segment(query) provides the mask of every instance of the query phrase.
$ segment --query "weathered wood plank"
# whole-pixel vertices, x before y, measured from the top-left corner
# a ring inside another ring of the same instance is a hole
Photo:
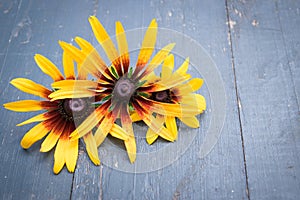
[[[299,2],[293,1],[268,1],[229,1],[230,19],[232,37],[233,53],[235,63],[234,67],[236,71],[237,89],[239,96],[239,107],[243,132],[247,167],[250,199],[299,199],[300,179],[299,180],[300,165],[299,155],[300,145],[299,107],[297,103],[297,95],[295,91],[300,87],[295,85],[296,82],[292,75],[298,73],[295,66],[291,66],[291,62],[298,57],[296,52],[294,55],[289,55],[290,51],[295,51],[295,47],[292,43],[296,43],[300,40],[288,36],[299,35],[299,16],[296,11],[299,6]],[[287,10],[290,6],[294,10],[290,12]]]
[[[278,14],[278,19],[280,26],[280,31],[281,29],[284,44],[285,52],[287,58],[286,58],[288,62],[286,66],[288,67],[292,74],[292,81],[293,85],[296,95],[298,107],[298,111],[300,111],[299,105],[300,103],[300,50],[299,52],[300,46],[299,30],[300,24],[300,3],[296,1],[280,1],[275,4],[276,10]]]
[[[227,94],[226,120],[221,137],[219,141],[211,153],[203,159],[198,158],[199,148],[203,141],[205,131],[209,123],[210,110],[201,117],[202,124],[202,128],[191,145],[185,153],[169,166],[153,172],[147,172],[139,174],[133,173],[127,173],[108,167],[104,164],[102,172],[102,195],[103,199],[169,199],[173,198],[178,199],[247,199],[246,178],[244,170],[244,165],[239,123],[234,83],[234,78],[231,66],[231,59],[230,48],[227,38],[228,28],[226,24],[226,13],[225,4],[215,1],[191,1],[187,2],[177,1],[149,1],[122,3],[114,1],[109,3],[99,2],[99,7],[97,15],[109,32],[114,34],[114,22],[120,19],[126,28],[134,28],[143,26],[147,26],[152,18],[156,18],[160,27],[169,28],[185,33],[201,43],[213,58],[221,72]],[[137,150],[144,151],[149,147],[140,143]],[[115,163],[120,169],[123,162],[128,162],[127,158],[126,158]],[[186,133],[183,125],[181,125],[180,134]],[[202,91],[208,96],[209,93],[203,89]],[[129,8],[130,12],[126,12]]]
[[[0,104],[20,99],[29,99],[35,97],[21,92],[9,84],[10,79],[17,77],[26,77],[49,87],[52,80],[41,72],[36,65],[33,58],[35,53],[41,53],[50,59],[62,69],[61,64],[61,50],[57,42],[59,40],[64,40],[70,43],[76,34],[86,37],[90,34],[80,25],[86,23],[88,16],[92,14],[93,6],[93,2],[84,2],[76,4],[72,1],[58,1],[54,2],[38,1],[33,0],[31,1],[21,1],[17,2],[13,1],[13,5],[17,5],[17,9],[14,7],[5,14],[13,17],[1,18],[1,33],[3,28],[5,33],[1,39],[1,48],[0,52],[5,52],[0,56],[1,66],[0,87],[1,97]],[[40,143],[39,142],[26,151],[21,148],[19,143],[24,134],[33,126],[27,125],[23,127],[15,127],[16,124],[34,115],[33,113],[15,113],[5,110],[1,105],[0,128],[0,156],[1,160],[0,177],[0,199],[69,199],[71,195],[73,176],[64,169],[58,176],[54,175],[52,171],[53,163],[53,151],[46,153],[39,153]],[[69,30],[77,30],[76,32]]]

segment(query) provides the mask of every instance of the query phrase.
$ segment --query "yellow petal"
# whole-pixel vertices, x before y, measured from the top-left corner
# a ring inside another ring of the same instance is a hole
[[[17,124],[16,126],[23,126],[23,125],[35,122],[43,121],[49,118],[51,118],[51,116],[46,116],[45,114],[47,113],[43,113],[38,115],[37,115],[27,120],[22,122],[22,123]]]
[[[170,116],[166,116],[166,121],[165,119],[166,127],[172,135],[175,141],[177,138],[177,134],[178,134],[176,121],[175,117]]]
[[[21,112],[37,111],[48,108],[52,107],[50,106],[52,105],[48,105],[42,101],[30,100],[22,100],[20,101],[12,102],[4,104],[3,105],[6,109],[14,111]]]
[[[96,141],[92,133],[93,132],[88,132],[90,133],[86,134],[83,138],[86,145],[86,149],[89,156],[92,162],[96,165],[100,165],[100,160],[98,154],[97,146]]]
[[[78,156],[78,140],[72,140],[72,141],[67,138],[66,141],[65,151],[64,153],[66,165],[69,172],[74,172],[75,170],[77,160]]]
[[[204,97],[202,95],[196,94],[198,108],[201,112],[202,111],[206,110],[206,101]]]
[[[107,74],[106,70],[107,66],[95,48],[87,41],[82,38],[78,37],[76,37],[75,40],[82,50],[82,51],[84,54],[84,59],[80,62],[78,72],[79,70],[79,74],[88,72],[92,74],[94,76],[98,78],[101,78],[102,74],[103,75],[110,80],[112,80],[112,79],[111,75]]]
[[[68,88],[80,89],[81,88],[92,89],[96,89],[98,85],[98,83],[94,81],[88,80],[64,80],[56,82],[55,82],[51,85],[52,87],[57,89]]]
[[[183,64],[180,66],[178,70],[176,70],[176,73],[183,75],[185,75],[188,69],[189,61],[189,57],[187,57]]]
[[[150,89],[152,90],[148,90],[148,92],[153,92],[162,91],[164,90],[171,89],[181,84],[191,78],[191,75],[188,74],[182,75],[175,73],[177,74],[173,74],[171,78],[160,81],[154,84],[156,85]]]
[[[129,65],[129,59],[128,46],[125,32],[123,27],[120,21],[116,22],[116,37],[118,45],[119,55],[121,56],[121,60],[123,65],[124,71],[124,73],[128,73],[127,72]]]
[[[60,100],[58,99],[75,98],[93,97],[94,97],[96,93],[93,91],[85,89],[79,89],[70,88],[66,89],[61,89],[54,92],[49,95],[49,98],[51,98],[51,101]]]
[[[142,121],[141,120],[143,119],[135,112],[130,115],[132,122]]]
[[[164,60],[162,67],[161,77],[163,81],[168,79],[171,78],[172,73],[174,66],[174,56],[175,55],[171,54]]]
[[[43,56],[39,54],[36,54],[34,57],[35,60],[37,64],[44,73],[48,75],[55,81],[63,80],[64,78],[60,71],[58,69],[50,60]]]
[[[130,162],[133,163],[136,159],[136,142],[134,136],[130,135],[128,139],[124,141],[126,149]]]
[[[182,107],[185,106],[193,108],[198,112],[195,114],[199,114],[203,112],[206,108],[206,103],[205,99],[202,95],[196,94],[186,94],[188,95],[181,96],[179,99],[182,106]]]
[[[148,107],[152,112],[157,113],[163,115],[173,116],[176,117],[193,116],[199,114],[199,110],[197,110],[197,104],[195,100],[193,105],[189,104],[181,104],[167,103],[159,102],[144,98],[145,97],[142,97],[144,101],[142,102],[138,101],[141,106],[143,107],[146,105],[144,104],[152,105]]]
[[[26,149],[30,148],[32,144],[33,144],[44,137],[49,131],[50,129],[50,127],[47,127],[44,122],[41,122],[28,131],[24,136],[21,141],[21,144],[22,148]]]
[[[174,140],[171,133],[163,126],[161,126],[159,120],[158,120],[151,115],[145,115],[143,119],[143,120],[148,126],[150,128],[161,137],[169,141],[173,142]]]
[[[82,63],[86,58],[85,54],[75,47],[70,44],[67,43],[63,41],[59,41],[59,44],[64,51],[65,52],[73,59],[78,63]]]
[[[63,63],[64,72],[66,79],[75,79],[74,64],[73,60],[64,50],[63,55],[63,59],[62,57]]]
[[[135,73],[139,73],[148,62],[153,52],[156,41],[157,31],[157,23],[155,19],[153,19],[150,24],[146,32],[143,40],[142,45],[140,52],[138,56],[138,61],[137,61]]]
[[[146,135],[146,139],[147,143],[151,145],[152,143],[153,145],[153,142],[157,139],[159,135],[155,133],[152,129],[149,128],[147,131]]]
[[[141,78],[147,75],[153,71],[153,70],[159,66],[168,55],[170,51],[174,48],[175,44],[176,43],[170,43],[164,47],[154,56],[145,70],[140,77]]]
[[[112,115],[107,116],[107,114],[100,123],[100,124],[96,132],[94,137],[95,137],[96,142],[97,146],[101,145],[105,138],[106,138],[114,123],[114,119],[110,116]]]
[[[178,96],[182,96],[192,92],[196,91],[202,86],[204,81],[202,81],[204,80],[199,78],[195,78],[191,80],[187,83],[176,86],[176,88],[172,89],[172,91],[174,94],[174,95]]]
[[[181,121],[188,126],[192,128],[198,128],[200,125],[198,119],[194,116],[190,117],[186,117],[180,118]]]
[[[72,141],[74,138],[74,140],[79,138],[83,136],[92,130],[99,122],[103,117],[103,113],[105,109],[102,109],[104,104],[99,107],[92,113],[78,126],[76,130],[75,130],[71,133],[70,137],[72,137]]]
[[[66,128],[66,123],[57,123],[56,125],[48,135],[43,142],[40,149],[41,152],[47,152],[51,150],[56,144],[61,135],[64,131],[67,131],[64,129],[69,127],[67,126]]]
[[[116,124],[114,124],[111,129],[110,132],[111,135],[116,138],[123,140],[127,140],[129,137],[125,130],[118,125]]]
[[[118,58],[119,56],[114,44],[113,43],[106,31],[102,25],[99,21],[95,16],[91,16],[90,18],[89,16],[89,21],[95,36],[98,41],[103,48],[109,59],[113,64],[114,66],[118,66],[120,63],[118,62],[120,62]]]
[[[38,96],[44,98],[48,98],[48,95],[52,92],[43,86],[32,81],[28,79],[22,78],[15,78],[17,79],[13,79],[10,83],[20,90],[24,92]]]
[[[62,169],[65,163],[65,153],[66,143],[67,143],[66,139],[60,139],[57,144],[54,154],[54,161],[53,172],[56,174],[58,174]]]

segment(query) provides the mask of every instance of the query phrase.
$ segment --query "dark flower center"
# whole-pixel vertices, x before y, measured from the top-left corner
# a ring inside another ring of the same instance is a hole
[[[163,90],[165,91],[153,92],[151,98],[152,99],[156,101],[170,103],[172,99],[171,96],[171,95],[169,90]]]
[[[135,91],[135,85],[130,79],[126,78],[123,77],[118,80],[115,86],[113,91],[113,95],[117,98],[125,99],[129,100],[134,93]]]
[[[72,121],[80,119],[84,117],[89,113],[91,108],[89,107],[87,99],[81,98],[77,98],[75,99],[65,99],[60,101],[59,106],[59,111],[64,118],[70,121]]]

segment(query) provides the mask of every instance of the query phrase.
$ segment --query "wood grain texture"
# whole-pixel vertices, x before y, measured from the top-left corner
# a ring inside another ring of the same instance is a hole
[[[239,1],[228,1],[229,4],[233,50],[235,65],[239,105],[244,141],[246,161],[248,173],[249,192],[251,199],[299,199],[300,184],[299,175],[300,165],[299,156],[300,138],[299,113],[296,90],[293,75],[296,71],[295,67],[291,66],[289,62],[292,56],[287,53],[294,48],[285,42],[285,37],[288,39],[290,44],[298,41],[287,35],[289,34],[295,34],[299,35],[299,23],[297,27],[296,25],[299,20],[299,15],[295,12],[289,12],[285,10],[292,6],[295,10],[300,4],[294,5],[295,1],[262,1],[264,2],[250,1],[245,2]],[[288,31],[282,28],[282,24],[288,24]],[[291,16],[288,18],[283,14],[288,12]]]

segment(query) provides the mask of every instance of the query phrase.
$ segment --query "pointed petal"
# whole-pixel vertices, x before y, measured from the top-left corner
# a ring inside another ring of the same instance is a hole
[[[146,140],[148,144],[152,144],[158,137],[160,133],[156,133],[150,128],[149,128],[146,134]],[[164,126],[165,118],[165,117],[161,115],[157,115],[156,117],[157,121],[157,125],[160,126]]]
[[[42,144],[40,150],[42,152],[47,152],[51,150],[56,144],[61,135],[64,131],[69,131],[64,129],[68,129],[69,126],[66,126],[66,122],[63,122],[63,119],[58,122],[49,134],[45,139]]]
[[[173,74],[171,78],[166,80],[162,80],[153,84],[153,87],[149,87],[149,89],[144,91],[151,92],[156,92],[165,90],[174,88],[175,87],[190,79],[191,77],[192,76],[188,74],[182,75],[175,73],[177,74]]]
[[[117,21],[116,24],[116,37],[118,45],[119,55],[120,55],[123,68],[123,73],[127,73],[128,72],[129,62],[130,62],[128,50],[128,46],[125,32],[123,27],[121,23],[122,22]]]
[[[67,88],[81,88],[92,89],[96,89],[98,85],[98,83],[94,81],[88,80],[63,80],[61,81],[55,82],[51,84],[52,88],[60,89]]]
[[[189,61],[189,57],[187,57],[183,64],[180,66],[178,70],[176,70],[176,73],[183,75],[185,75],[188,69]]]
[[[142,45],[140,52],[138,56],[138,60],[136,64],[136,68],[134,72],[133,77],[135,77],[141,72],[144,67],[148,62],[154,50],[155,42],[156,44],[157,28],[157,23],[155,19],[153,19],[150,24],[146,32],[143,40]]]
[[[176,86],[176,88],[172,89],[172,91],[175,95],[176,96],[182,96],[193,92],[198,90],[203,84],[203,79],[197,78],[193,78],[195,79],[190,80],[188,83]]]
[[[107,136],[113,125],[115,120],[112,116],[110,112],[108,115],[106,115],[100,123],[100,124],[96,132],[94,137],[95,137],[96,142],[97,146],[100,146],[104,140]]]
[[[181,105],[185,105],[191,107],[195,107],[193,108],[198,111],[197,112],[196,114],[199,114],[203,112],[206,108],[206,103],[205,99],[202,95],[196,94],[186,94],[188,95],[181,96],[179,99]]]
[[[118,125],[116,124],[114,124],[111,129],[110,132],[111,135],[116,138],[123,140],[127,140],[129,137],[125,130]]]
[[[32,144],[33,144],[44,137],[49,131],[50,131],[51,127],[47,126],[45,122],[41,122],[28,131],[24,136],[21,141],[21,144],[22,148],[26,149],[30,148]]]
[[[46,101],[27,100],[22,100],[20,101],[12,102],[4,104],[3,105],[6,109],[14,111],[21,112],[38,111],[44,109],[55,108],[56,106],[56,105],[50,102]]]
[[[172,73],[174,66],[174,56],[175,55],[171,54],[164,60],[162,67],[161,77],[163,81],[168,79],[171,78]]]
[[[138,101],[141,106],[144,107],[147,105],[149,110],[150,109],[153,112],[163,115],[174,116],[178,117],[189,116],[193,116],[199,114],[199,111],[195,105],[197,105],[196,101],[192,102],[195,104],[182,104],[166,103],[154,101],[143,97],[141,97]]]
[[[188,126],[192,128],[196,128],[200,127],[200,125],[198,119],[194,116],[190,117],[186,117],[180,118],[181,121]]]
[[[142,78],[150,73],[162,63],[164,59],[168,56],[169,52],[174,48],[175,44],[176,43],[172,43],[170,44],[169,44],[164,47],[154,56],[145,70],[139,78]]]
[[[68,54],[68,56],[72,58],[77,63],[77,67],[78,73],[77,79],[86,79],[87,75],[87,71],[81,70],[80,71],[82,63],[86,58],[86,55],[80,50],[70,44],[67,43],[63,41],[59,41],[59,44],[64,51],[64,52]]]
[[[206,101],[204,97],[202,95],[196,94],[198,108],[201,112],[202,111],[206,110]]]
[[[177,129],[177,125],[176,122],[175,117],[170,116],[166,116],[166,120],[165,121],[166,127],[170,132],[172,135],[175,141],[177,138],[178,133]]]
[[[133,135],[130,135],[128,139],[124,141],[126,149],[130,162],[133,163],[136,159],[136,143],[135,139]]]
[[[91,16],[90,18],[89,16],[89,21],[95,36],[98,41],[103,48],[109,59],[113,64],[115,67],[119,67],[120,66],[120,62],[118,53],[112,41],[104,28],[97,18],[95,16]]]
[[[55,149],[54,156],[54,161],[53,172],[56,174],[58,174],[62,169],[65,163],[65,151],[64,153],[66,146],[66,139],[62,140],[64,139],[59,139],[59,140]]]
[[[86,149],[89,156],[89,157],[94,164],[96,165],[100,165],[100,160],[98,154],[97,146],[96,141],[92,133],[93,132],[88,132],[90,133],[86,134],[83,138],[86,145]]]
[[[47,99],[49,94],[52,92],[45,87],[32,81],[28,79],[22,78],[15,78],[17,79],[13,79],[10,83],[17,88],[22,91],[27,93],[35,95],[40,97],[45,98]]]
[[[62,57],[63,63],[64,72],[66,79],[75,79],[74,64],[73,60],[64,50],[63,55],[63,59]]]
[[[22,122],[22,123],[17,124],[16,126],[23,126],[23,125],[35,122],[43,121],[51,118],[56,116],[56,115],[50,112],[47,112],[40,114],[33,117],[27,120]],[[50,113],[52,114],[49,114]]]
[[[151,145],[152,144],[153,144],[156,139],[157,139],[159,135],[155,133],[152,129],[149,128],[147,131],[146,135],[146,139],[147,143]]]
[[[61,89],[54,92],[49,95],[49,99],[50,97],[51,101],[53,101],[61,99],[74,98],[95,97],[96,93],[97,92],[86,89],[79,89],[69,88],[67,89]]]
[[[80,67],[79,72],[85,72],[83,73],[89,72],[94,76],[98,78],[101,78],[102,75],[106,77],[107,79],[112,80],[112,79],[111,75],[106,72],[107,66],[95,48],[87,41],[82,38],[78,37],[76,37],[75,40],[76,42],[82,49],[83,54],[85,55],[83,60],[80,63]]]
[[[74,172],[75,170],[76,165],[78,157],[78,140],[72,140],[72,141],[68,138],[66,138],[66,140],[65,153],[64,153],[66,165],[69,172]]]
[[[60,71],[58,69],[50,60],[43,56],[39,54],[36,54],[34,57],[35,60],[37,64],[44,73],[48,75],[55,81],[63,80],[64,78]]]
[[[120,115],[122,127],[127,133],[127,134],[132,136],[134,135],[133,132],[132,123],[129,113],[127,106],[127,104],[123,104],[120,109],[121,109],[120,111]]]

